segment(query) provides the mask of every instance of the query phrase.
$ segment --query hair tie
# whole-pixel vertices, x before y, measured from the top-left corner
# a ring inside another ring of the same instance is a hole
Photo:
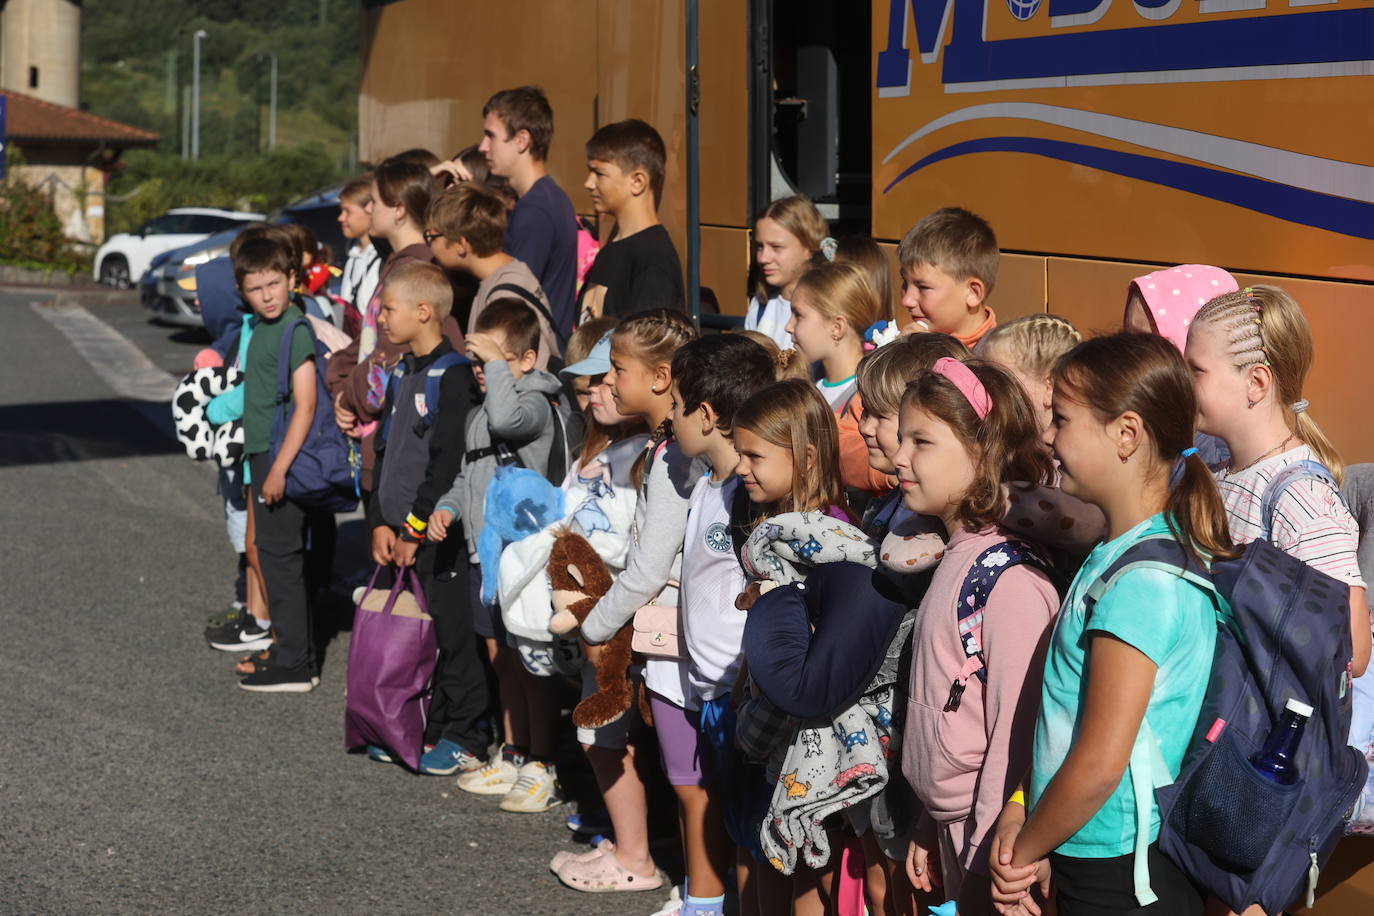
[[[1291,410],[1296,414],[1306,413],[1310,405],[1308,400],[1304,399],[1300,399],[1291,405]]]
[[[828,262],[833,262],[837,252],[838,244],[836,240],[832,237],[827,236],[820,241],[819,249]]]
[[[898,339],[901,332],[894,321],[883,319],[874,323],[867,328],[863,335],[864,347],[866,351],[875,350]]]
[[[786,370],[789,366],[796,351],[795,349],[790,348],[785,350],[779,350],[774,356],[774,360],[775,368],[779,370]]]
[[[936,361],[932,368],[937,373],[943,376],[953,383],[964,396],[980,419],[985,419],[992,408],[992,401],[985,387],[969,367],[959,360],[949,357],[945,357]]]
[[[1190,447],[1183,450],[1180,454],[1181,459],[1185,459],[1199,454],[1199,450],[1195,447]]]

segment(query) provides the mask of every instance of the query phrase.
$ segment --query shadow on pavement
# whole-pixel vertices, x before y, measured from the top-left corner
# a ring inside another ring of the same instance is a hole
[[[170,413],[165,405],[138,404],[125,400],[113,398],[101,400],[26,404],[0,406],[0,467],[183,453],[182,448],[170,434]]]

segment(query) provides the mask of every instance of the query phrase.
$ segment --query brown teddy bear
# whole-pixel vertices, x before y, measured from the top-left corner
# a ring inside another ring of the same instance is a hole
[[[557,635],[569,634],[586,618],[598,601],[611,587],[613,580],[602,559],[584,537],[564,527],[556,533],[548,564],[555,613],[550,621],[550,631]],[[598,692],[580,701],[572,715],[574,725],[584,728],[598,728],[616,721],[630,709],[635,690],[628,673],[632,660],[632,623],[627,623],[609,640],[601,645],[596,663]],[[640,712],[647,724],[652,721],[645,693],[639,692]]]

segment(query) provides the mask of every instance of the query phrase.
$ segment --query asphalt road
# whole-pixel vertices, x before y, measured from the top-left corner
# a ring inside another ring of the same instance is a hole
[[[54,297],[47,291],[0,289],[0,532],[0,621],[0,726],[9,746],[0,756],[0,913],[313,913],[648,914],[667,894],[585,895],[561,887],[545,865],[554,852],[575,847],[563,822],[574,805],[533,816],[501,813],[493,800],[465,795],[447,778],[418,777],[343,751],[343,689],[350,609],[342,598],[326,628],[329,639],[321,687],[307,695],[255,695],[236,689],[231,656],[208,649],[201,634],[205,619],[231,599],[234,566],[211,468],[189,461],[171,438],[167,407],[123,398],[39,309]],[[86,312],[123,336],[153,367],[180,375],[206,340],[201,334],[153,324],[131,297],[91,297]],[[338,571],[364,564],[358,521],[342,522]],[[586,777],[570,744],[564,774],[585,793]]]

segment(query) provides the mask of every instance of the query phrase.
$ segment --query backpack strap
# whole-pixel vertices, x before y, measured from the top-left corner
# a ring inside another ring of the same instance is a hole
[[[275,403],[278,406],[285,405],[290,398],[290,378],[291,372],[290,359],[294,335],[298,326],[304,326],[309,334],[312,342],[318,351],[318,341],[310,324],[306,318],[300,318],[292,321],[285,331],[279,346],[277,374],[277,387]]]
[[[1090,620],[1096,604],[1121,576],[1135,569],[1158,569],[1180,576],[1217,599],[1218,594],[1209,572],[1193,554],[1185,548],[1172,534],[1161,532],[1141,539],[1129,547],[1090,584],[1084,596],[1085,612],[1085,625]]]
[[[1289,487],[1301,480],[1315,480],[1327,483],[1344,505],[1344,499],[1341,489],[1330,470],[1322,464],[1314,460],[1305,459],[1290,463],[1284,467],[1268,482],[1261,496],[1261,538],[1272,543],[1272,533],[1273,521],[1278,502]]]
[[[538,314],[544,318],[548,325],[552,329],[560,349],[565,349],[567,340],[557,326],[549,309],[538,297],[525,288],[512,283],[504,283],[493,288],[490,295],[506,292],[514,294],[532,307]]]
[[[1146,718],[1142,720],[1129,760],[1128,771],[1131,778],[1136,810],[1136,836],[1133,854],[1133,880],[1135,896],[1140,907],[1147,907],[1159,899],[1150,886],[1148,860],[1149,834],[1154,811],[1155,790],[1171,784],[1174,780],[1162,753],[1160,744]]]
[[[956,605],[959,636],[966,658],[963,666],[951,685],[950,694],[942,711],[953,712],[959,708],[969,678],[975,676],[986,684],[987,677],[981,641],[981,634],[985,608],[996,584],[1007,570],[1020,565],[1029,565],[1049,575],[1051,565],[1027,543],[1015,540],[1008,540],[989,547],[980,553],[966,574]]]

